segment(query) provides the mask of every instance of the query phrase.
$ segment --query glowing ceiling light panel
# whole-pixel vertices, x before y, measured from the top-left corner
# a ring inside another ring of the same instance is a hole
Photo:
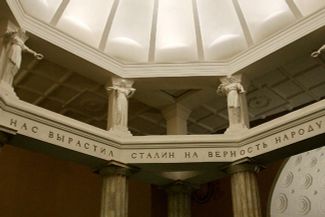
[[[109,54],[117,58],[130,62],[147,62],[148,60],[150,37],[153,15],[154,0],[120,0],[111,29],[109,35],[106,46],[105,51]]]
[[[304,16],[306,16],[313,13],[314,12],[320,9],[325,7],[325,0],[293,0],[295,4],[296,4],[298,8]]]
[[[248,47],[247,46],[247,43],[244,35],[237,15],[232,1],[201,0],[197,0],[198,11],[201,31],[202,35],[203,42],[203,46],[206,60],[223,60],[231,57]]]
[[[34,17],[47,23],[49,23],[53,17],[56,11],[62,2],[62,0],[20,0],[20,2],[23,7],[24,11],[25,11],[30,15]]]
[[[160,0],[159,2],[157,22],[156,47],[155,58],[156,62],[183,62],[197,60],[197,50],[196,37],[193,13],[193,9],[192,0]]]
[[[96,0],[95,2],[91,0],[70,0],[57,25],[58,28],[63,31],[82,41],[87,43],[95,47],[97,47],[101,39],[105,26],[108,17],[112,8],[113,0]]]
[[[287,26],[291,23],[295,21],[295,17],[289,8],[285,0],[238,0],[239,3],[252,36],[253,40],[256,42],[260,41],[264,39],[268,36]]]

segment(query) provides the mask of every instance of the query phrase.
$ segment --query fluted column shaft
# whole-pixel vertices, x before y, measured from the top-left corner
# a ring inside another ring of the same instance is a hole
[[[191,215],[191,192],[192,188],[187,184],[183,183],[176,183],[174,184],[173,184],[167,188],[168,198],[168,217],[190,217]]]
[[[103,182],[102,180],[102,185],[101,206],[100,217],[128,217],[128,182],[127,177],[130,173],[130,168],[124,166],[122,167],[114,165],[108,166],[99,171],[102,176]]]
[[[231,183],[232,195],[233,209],[234,217],[262,217],[261,211],[260,200],[257,180],[256,173],[259,169],[259,167],[250,163],[243,163],[241,164],[233,165],[227,170],[231,175]]]

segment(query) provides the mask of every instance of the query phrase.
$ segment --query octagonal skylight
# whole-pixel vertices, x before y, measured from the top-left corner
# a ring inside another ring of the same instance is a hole
[[[32,17],[45,23],[98,50],[112,57],[125,63],[171,63],[206,62],[221,62],[231,59],[248,48],[264,40],[279,31],[294,23],[299,19],[307,16],[325,7],[325,0],[135,0],[18,0],[25,12]]]

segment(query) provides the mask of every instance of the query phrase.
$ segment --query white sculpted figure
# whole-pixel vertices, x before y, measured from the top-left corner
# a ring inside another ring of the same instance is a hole
[[[11,86],[13,82],[14,77],[17,73],[21,65],[22,59],[22,52],[27,52],[33,54],[36,59],[41,60],[43,57],[43,55],[34,51],[25,45],[25,40],[24,42],[25,35],[25,31],[22,29],[17,30],[19,31],[8,32],[4,34],[4,38],[7,42],[9,46],[7,54],[7,61],[3,64],[5,64],[3,74],[2,81]]]
[[[115,99],[114,98],[116,108],[111,108],[113,109],[112,118],[112,126],[110,127],[114,128],[127,129],[127,124],[128,118],[127,120],[128,114],[128,98],[132,97],[133,93],[134,95],[135,89],[133,88],[128,86],[128,82],[125,80],[121,80],[118,85],[106,88],[108,89],[106,90],[113,91],[112,95]]]
[[[239,81],[233,77],[228,77],[218,86],[217,93],[220,95],[226,95],[227,97],[228,114],[229,118],[229,123],[230,127],[237,124],[242,124],[243,122],[241,112],[241,107],[240,94],[245,93],[245,91],[243,87]]]

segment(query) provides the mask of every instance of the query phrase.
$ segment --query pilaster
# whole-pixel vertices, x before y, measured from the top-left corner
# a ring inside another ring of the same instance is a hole
[[[109,132],[122,136],[128,135],[132,135],[127,126],[128,122],[128,99],[134,94],[135,90],[132,86],[134,82],[133,80],[119,78],[117,77],[112,77],[107,84],[106,88],[109,94],[108,113],[108,123],[107,128]]]

